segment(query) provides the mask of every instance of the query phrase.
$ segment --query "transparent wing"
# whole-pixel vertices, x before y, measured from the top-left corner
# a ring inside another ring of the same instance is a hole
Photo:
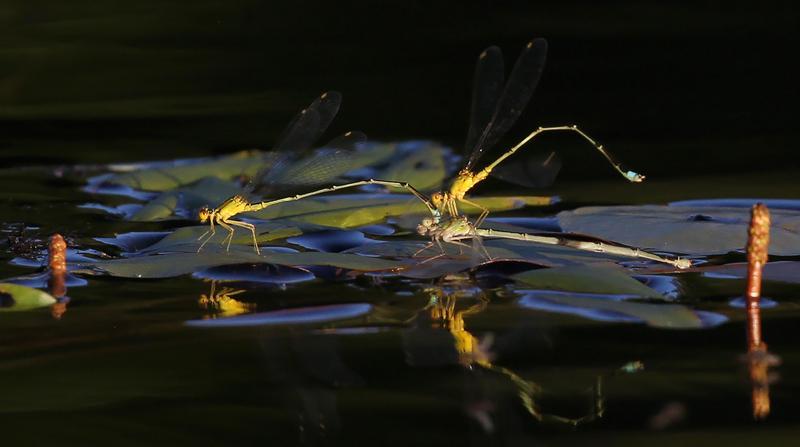
[[[357,145],[366,141],[366,134],[356,131],[347,133],[333,140],[310,156],[292,163],[273,176],[270,180],[270,184],[280,187],[288,187],[294,189],[305,186],[310,186],[328,185],[354,168],[352,161],[352,152]]]
[[[562,161],[556,152],[551,151],[547,153],[535,153],[532,155],[515,160],[511,160],[497,166],[491,173],[491,175],[504,181],[527,187],[538,188],[542,188],[547,187],[553,184],[562,166]]]
[[[481,264],[486,261],[490,260],[490,256],[484,244],[481,236],[477,232],[474,226],[471,231],[472,247],[471,255],[470,260],[470,265],[474,267]]]
[[[342,96],[337,92],[326,92],[311,103],[308,107],[297,114],[278,139],[273,149],[280,152],[289,151],[302,151],[311,147],[328,128],[340,108]]]
[[[282,172],[292,165],[293,161],[305,158],[310,154],[314,143],[328,127],[337,113],[341,103],[341,95],[337,92],[326,92],[297,114],[290,122],[282,133],[271,151],[266,154],[272,160],[254,176],[250,189],[259,191],[263,195],[268,195],[272,185],[277,184],[276,178],[282,176]]]
[[[530,99],[541,77],[544,67],[547,51],[547,44],[546,40],[539,38],[528,43],[517,60],[494,111],[491,119],[478,140],[466,167],[472,171],[475,163],[486,150],[494,146],[497,142],[508,130],[518,118]]]
[[[470,159],[481,156],[476,151],[480,152],[481,146],[477,145],[478,140],[488,125],[496,108],[499,97],[503,87],[504,77],[504,63],[501,50],[493,45],[482,52],[477,61],[474,75],[471,106],[470,121],[464,148],[468,152]]]

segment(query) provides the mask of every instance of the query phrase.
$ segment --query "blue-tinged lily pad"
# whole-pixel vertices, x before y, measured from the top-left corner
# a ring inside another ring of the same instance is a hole
[[[590,207],[558,213],[559,224],[564,231],[590,234],[594,236],[643,249],[695,255],[711,255],[743,250],[746,244],[751,210],[744,208],[724,207],[663,206],[648,205],[642,206]],[[800,211],[774,208],[771,212],[770,254],[786,256],[800,255]]]
[[[162,254],[142,255],[128,258],[80,264],[73,273],[77,273],[132,278],[166,278],[184,275],[217,266],[236,264],[252,264],[265,263],[292,266],[317,265],[332,266],[349,270],[364,271],[374,271],[398,269],[404,266],[404,262],[372,258],[350,254],[309,252],[301,253],[287,253],[275,252],[265,249],[260,255],[256,254],[250,246],[231,246],[230,251],[225,251],[224,247],[208,244],[200,254],[194,250],[190,252],[174,252]]]
[[[329,305],[279,310],[277,311],[256,313],[224,318],[185,321],[186,326],[211,328],[288,325],[303,325],[324,323],[355,318],[369,313],[373,307],[369,304],[363,303]]]
[[[110,245],[116,246],[126,252],[134,252],[152,245],[171,233],[165,232],[131,232],[118,234],[114,237],[98,237],[94,240]]]
[[[287,284],[313,280],[316,276],[311,272],[302,268],[287,266],[262,263],[251,263],[247,264],[236,264],[216,266],[193,273],[192,276],[196,278],[225,281],[239,281],[274,284]]]
[[[664,298],[655,290],[650,288],[628,275],[622,268],[607,264],[605,265],[583,265],[533,270],[514,275],[514,279],[528,287],[539,289],[567,291],[583,293],[596,293],[631,297],[654,298]]]
[[[362,232],[358,231],[328,230],[323,230],[289,238],[288,237],[287,242],[309,249],[324,252],[338,252],[368,244],[377,243],[381,241],[366,238]]]
[[[724,316],[707,312],[701,314],[683,305],[671,304],[628,302],[623,295],[585,294],[567,292],[545,291],[528,291],[519,301],[519,305],[525,308],[552,312],[567,313],[598,321],[634,322],[643,323],[654,327],[676,329],[696,329],[720,324],[727,320]]]

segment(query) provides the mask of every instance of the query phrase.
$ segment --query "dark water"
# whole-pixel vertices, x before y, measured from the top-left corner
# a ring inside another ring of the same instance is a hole
[[[356,127],[379,139],[432,137],[457,146],[465,132],[472,64],[481,48],[500,43],[510,59],[531,36],[546,36],[552,45],[546,74],[523,123],[581,123],[623,159],[651,176],[641,188],[625,189],[576,153],[555,189],[565,209],[587,204],[660,203],[677,200],[736,197],[797,198],[794,113],[798,74],[788,61],[797,43],[797,14],[791,2],[740,3],[664,6],[625,2],[481,2],[424,8],[401,2],[347,6],[310,2],[278,4],[250,1],[69,3],[10,1],[0,8],[0,146],[0,223],[0,279],[33,273],[41,261],[41,242],[54,232],[62,233],[76,247],[114,252],[96,239],[133,231],[169,232],[171,224],[135,224],[78,206],[88,202],[125,203],[81,192],[83,180],[59,177],[60,165],[199,156],[270,144],[291,114],[327,88],[342,90],[346,103],[330,135]],[[491,345],[493,367],[460,364],[452,331],[428,324],[432,282],[368,276],[347,279],[331,269],[270,272],[292,281],[218,282],[250,311],[302,310],[271,315],[272,325],[221,328],[185,325],[214,313],[201,304],[224,270],[170,280],[88,279],[87,286],[69,286],[67,312],[55,320],[49,310],[0,314],[0,437],[3,445],[333,445],[376,443],[391,445],[559,445],[788,444],[798,437],[798,286],[770,283],[763,292],[779,304],[764,311],[764,339],[783,362],[770,389],[772,411],[765,421],[753,422],[750,384],[744,364],[745,328],[743,311],[727,303],[744,290],[743,280],[720,280],[711,285],[689,275],[681,278],[690,308],[726,317],[726,322],[701,329],[679,330],[648,326],[627,315],[534,307],[524,291],[467,278],[438,285],[442,292],[456,295],[466,334]],[[576,427],[527,412],[517,379],[539,386],[534,402],[541,414],[578,418],[603,415]],[[641,362],[645,369],[631,374],[618,371],[631,362]],[[10,243],[18,235],[32,245],[19,247]]]
[[[122,445],[163,444],[222,445],[340,445],[378,441],[390,445],[429,445],[454,442],[482,445],[598,443],[602,445],[700,443],[741,445],[790,441],[796,434],[797,323],[796,285],[769,282],[764,290],[778,305],[764,310],[764,338],[783,364],[771,370],[781,378],[770,386],[771,412],[765,421],[753,422],[747,369],[740,359],[745,350],[744,311],[728,303],[745,289],[741,279],[702,279],[696,274],[678,275],[683,301],[709,325],[702,329],[671,329],[643,323],[642,316],[575,306],[555,306],[548,296],[468,277],[439,281],[419,281],[370,275],[349,279],[329,269],[272,268],[253,273],[253,282],[237,270],[238,281],[215,283],[216,293],[230,294],[259,320],[201,320],[224,312],[203,305],[213,286],[205,278],[225,279],[225,268],[169,280],[126,280],[97,277],[69,286],[67,311],[56,320],[48,310],[0,314],[3,434],[6,445],[87,445],[113,441]],[[23,222],[30,242],[59,230],[77,246],[114,251],[91,238],[123,232],[167,229],[168,224],[131,224],[75,205],[98,197],[80,192],[78,185],[52,179],[50,170],[2,173],[6,204],[0,210],[6,236],[15,236]],[[454,332],[432,320],[428,306],[434,289],[442,300],[453,295],[464,331]],[[603,202],[595,194],[614,195],[614,182],[579,184],[566,182],[563,188],[569,203]],[[487,345],[493,364],[460,364],[456,334]],[[0,261],[0,275],[5,278],[35,272],[36,261],[26,261],[5,246]],[[644,196],[665,200],[696,195],[681,191],[681,182],[645,185]],[[543,421],[527,412],[518,380],[538,387],[534,401]],[[738,183],[718,181],[720,198],[737,193]],[[764,197],[783,183],[754,179]],[[575,427],[550,415],[572,419],[599,416]],[[619,369],[639,361],[645,368],[628,374]],[[664,281],[650,285],[668,294],[675,285]],[[24,177],[25,191],[13,190]]]

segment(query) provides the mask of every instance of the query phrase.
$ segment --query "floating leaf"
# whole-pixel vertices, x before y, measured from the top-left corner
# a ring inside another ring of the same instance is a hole
[[[365,245],[346,251],[348,253],[357,253],[362,255],[404,258],[411,258],[412,264],[397,273],[403,276],[418,278],[432,278],[463,271],[476,266],[472,254],[472,249],[462,248],[451,244],[443,243],[443,247],[447,252],[447,256],[430,259],[442,253],[436,244],[421,252],[419,251],[428,244],[424,241],[390,240],[380,244]],[[535,266],[555,267],[572,265],[576,266],[601,262],[613,262],[625,259],[607,254],[575,250],[567,247],[536,244],[522,241],[502,239],[484,240],[484,244],[492,260],[513,260],[529,263]]]
[[[137,222],[145,222],[161,220],[172,217],[178,205],[180,194],[174,191],[169,191],[163,193],[138,210],[128,219]]]
[[[794,261],[779,261],[777,262],[769,262],[764,265],[762,275],[763,281],[769,281],[780,282],[790,284],[800,284],[800,262]],[[692,270],[701,272],[708,277],[739,279],[744,279],[747,277],[748,269],[747,263],[730,263],[730,264],[706,266],[701,266]]]
[[[568,291],[584,293],[597,293],[649,298],[664,298],[658,292],[646,286],[640,282],[632,278],[621,268],[607,264],[605,265],[587,265],[533,270],[514,275],[514,279],[528,287],[542,289]]]
[[[260,256],[249,246],[231,246],[230,252],[217,244],[208,244],[201,253],[191,252],[177,252],[154,255],[144,255],[121,259],[83,263],[72,273],[96,274],[130,278],[168,278],[187,274],[217,266],[236,264],[257,263],[265,263],[292,266],[314,265],[329,266],[358,271],[375,271],[396,269],[403,266],[403,262],[372,258],[350,254],[309,252],[301,253],[274,252],[264,248]]]
[[[351,228],[383,221],[388,217],[415,214],[425,215],[429,213],[425,205],[413,196],[402,194],[376,196],[370,195],[335,195],[281,203],[247,215],[262,219],[290,218],[295,222],[302,222],[341,228]],[[528,196],[519,197],[483,197],[470,199],[491,211],[502,211],[520,208],[526,206],[540,206],[550,204],[550,197]],[[478,214],[480,209],[465,205],[460,209],[467,214]]]
[[[269,312],[265,312],[222,318],[185,321],[186,326],[211,328],[228,327],[269,326],[278,325],[292,325],[315,324],[355,318],[371,312],[372,306],[366,303],[351,303],[349,304],[342,304],[286,309]]]
[[[189,164],[165,167],[161,166],[115,175],[108,179],[109,183],[126,186],[139,190],[154,191],[165,191],[193,183],[205,177],[214,177],[225,180],[229,180],[241,175],[252,176],[260,169],[269,164],[269,156],[259,151],[241,151],[230,155],[207,161],[203,161]]]
[[[98,237],[93,239],[106,244],[115,246],[126,252],[132,252],[140,250],[152,245],[170,234],[169,232],[131,232],[127,233],[121,233],[112,238],[108,237]]]
[[[366,238],[363,232],[351,230],[349,231],[343,230],[325,230],[316,232],[308,233],[299,236],[288,238],[287,242],[312,250],[324,252],[339,252],[358,246],[380,242],[373,239]]]
[[[727,320],[723,315],[695,311],[683,305],[629,302],[622,300],[617,295],[583,294],[549,291],[536,291],[527,293],[519,301],[520,306],[532,309],[573,314],[594,320],[624,322],[639,322],[655,327],[677,329],[690,329],[701,328],[720,324]]]
[[[440,188],[447,174],[445,163],[446,149],[431,142],[418,142],[412,153],[398,160],[383,170],[376,174],[375,178],[386,180],[406,182],[412,185],[420,191],[426,191]],[[410,143],[404,143],[405,148]]]
[[[201,242],[199,238],[210,229],[210,225],[197,225],[199,226],[183,227],[178,229],[154,244],[140,251],[141,254],[151,254],[167,252],[196,252],[200,247]],[[275,222],[266,222],[256,225],[255,229],[257,242],[262,243],[302,234],[301,230],[296,227],[287,227]],[[242,228],[236,228],[231,243],[231,248],[237,245],[248,246],[253,250],[252,246],[253,242],[252,234],[249,230]],[[219,246],[230,233],[226,230],[217,226],[216,233],[208,242],[205,247]]]
[[[54,304],[57,300],[46,292],[19,284],[0,283],[0,312],[17,311],[24,311],[47,306]]]
[[[316,276],[308,270],[296,267],[268,264],[236,264],[216,266],[193,273],[191,277],[221,281],[244,281],[250,283],[283,284],[287,284],[313,280]]]
[[[573,211],[565,211],[558,214],[559,223],[564,231],[582,233],[645,249],[696,255],[720,254],[745,248],[750,215],[749,209],[724,207],[661,206],[647,205],[642,206],[594,207],[580,208]],[[800,212],[791,210],[771,210],[772,223],[769,250],[770,254],[787,256],[800,254]]]
[[[203,206],[220,203],[232,196],[241,193],[242,189],[237,183],[213,177],[206,177],[191,185],[162,193],[147,204],[132,214],[129,219],[133,221],[142,222],[164,220],[175,216],[182,209],[185,214],[198,209]]]

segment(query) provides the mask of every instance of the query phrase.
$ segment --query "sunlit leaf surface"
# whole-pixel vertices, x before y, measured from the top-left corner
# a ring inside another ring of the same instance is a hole
[[[234,154],[216,159],[175,166],[148,168],[115,175],[108,180],[109,183],[126,186],[139,190],[152,191],[164,191],[187,185],[206,177],[214,177],[224,180],[230,180],[241,175],[252,176],[260,169],[269,163],[269,157],[260,151],[242,151]]]
[[[0,312],[5,312],[24,311],[48,306],[55,303],[56,299],[46,292],[26,286],[17,284],[0,283]]]

